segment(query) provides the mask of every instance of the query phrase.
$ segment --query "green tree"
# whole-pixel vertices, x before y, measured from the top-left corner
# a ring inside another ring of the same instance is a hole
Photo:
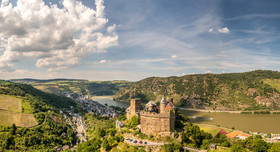
[[[107,139],[105,138],[103,141],[102,145],[101,145],[104,149],[108,150],[110,147]]]
[[[171,152],[178,151],[179,152],[182,148],[180,144],[170,143],[172,144],[164,144],[163,148],[161,149],[165,152]]]
[[[246,152],[247,151],[243,146],[238,143],[237,143],[233,145],[230,150],[232,151],[230,152]]]
[[[188,120],[181,112],[181,111],[176,109],[175,115],[176,114],[175,124],[175,128],[182,129],[183,129],[184,125],[184,123],[188,121]]]
[[[210,144],[209,140],[205,139],[204,139],[201,146],[202,149],[208,149]]]
[[[98,137],[104,137],[106,133],[104,129],[102,128],[98,128],[96,131],[97,138]]]
[[[257,138],[259,139],[254,140],[252,147],[252,151],[255,152],[263,152],[267,151],[268,147],[268,145],[264,140]]]
[[[15,124],[13,122],[12,127],[12,134],[15,135],[16,133],[17,128]]]
[[[280,143],[274,143],[270,149],[268,149],[268,152],[280,152]]]
[[[182,142],[185,142],[186,144],[190,144],[194,146],[195,147],[200,147],[202,145],[202,141],[205,139],[211,139],[213,138],[211,134],[203,131],[204,130],[200,130],[199,126],[191,124],[188,124],[188,125],[184,127],[185,132],[181,135],[186,137],[182,137]]]
[[[129,121],[129,126],[132,127],[137,127],[135,126],[139,125],[139,119],[135,114],[134,117],[133,115]]]

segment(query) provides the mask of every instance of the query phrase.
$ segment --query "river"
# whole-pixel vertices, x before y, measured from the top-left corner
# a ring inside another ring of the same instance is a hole
[[[240,114],[236,113],[216,112],[211,113],[205,112],[200,112],[194,111],[182,110],[182,114],[189,117],[191,122],[196,123],[204,124],[219,125],[223,127],[230,128],[234,127],[234,128],[239,130],[242,131],[259,132],[266,133],[280,133],[280,114]]]
[[[191,122],[195,123],[206,124],[215,125],[219,125],[222,127],[231,128],[233,127],[241,131],[259,132],[266,133],[280,133],[280,114],[240,114],[236,113],[216,112],[210,112],[212,113],[185,110],[181,110],[184,115],[189,117]],[[129,106],[129,103],[124,102],[114,101],[112,100],[112,96],[94,96],[92,99],[99,102],[99,103],[103,104],[107,103],[110,107],[110,105],[126,108]]]
[[[106,104],[109,106],[117,106],[122,108],[126,108],[130,106],[130,103],[127,102],[113,101],[113,97],[111,96],[92,96],[91,100],[92,99],[94,101],[96,101],[100,103],[105,105]]]

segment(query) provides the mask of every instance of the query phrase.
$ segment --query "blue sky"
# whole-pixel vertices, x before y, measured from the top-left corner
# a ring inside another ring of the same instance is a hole
[[[16,14],[13,9],[8,15],[4,15],[6,5],[1,5],[0,18],[8,23],[0,26],[0,35],[3,39],[0,44],[0,55],[2,55],[2,63],[0,58],[0,78],[4,79],[29,77],[46,79],[59,77],[70,78],[80,78],[92,80],[113,80],[117,79],[132,80],[138,80],[152,76],[180,76],[185,74],[244,72],[258,69],[279,70],[280,56],[279,52],[280,26],[280,2],[276,0],[266,1],[256,0],[252,1],[238,0],[215,0],[211,1],[201,0],[178,0],[174,1],[160,0],[106,0],[97,2],[85,0],[79,5],[74,0],[56,1],[45,0],[43,4],[50,8],[50,16],[53,15],[54,20],[48,20],[34,10],[30,17],[36,18],[38,14],[39,25],[20,14],[23,21],[14,29],[19,33],[9,32],[10,28],[7,16]],[[65,27],[61,28],[52,22],[60,23],[61,17],[57,17],[59,13],[63,14],[63,21],[70,21],[65,23]],[[54,35],[47,33],[58,33],[64,35],[54,39]],[[41,45],[35,46],[27,45],[29,41]],[[12,0],[13,8],[17,6],[17,1]],[[71,9],[75,6],[76,12],[71,14]],[[39,0],[33,0],[29,3],[39,3]],[[34,41],[34,37],[45,42]],[[55,4],[59,5],[55,9],[51,9]],[[47,34],[43,38],[36,35]],[[41,25],[50,25],[43,28],[40,29]],[[101,15],[91,16],[94,12]],[[83,11],[87,7],[87,14]],[[44,28],[48,32],[42,33]],[[97,9],[96,4],[101,5]],[[54,28],[59,30],[52,32]],[[34,35],[31,39],[28,35]],[[30,40],[25,42],[24,38]]]

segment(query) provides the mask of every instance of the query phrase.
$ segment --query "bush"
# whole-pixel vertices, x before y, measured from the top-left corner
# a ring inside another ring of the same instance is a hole
[[[164,144],[163,149],[162,147],[162,151],[167,152],[171,152],[178,151],[179,152],[182,148],[180,144],[177,144],[174,143],[170,144]]]
[[[132,116],[130,120],[128,122],[129,126],[132,127],[137,127],[135,126],[139,125],[139,118],[135,115],[133,116]]]

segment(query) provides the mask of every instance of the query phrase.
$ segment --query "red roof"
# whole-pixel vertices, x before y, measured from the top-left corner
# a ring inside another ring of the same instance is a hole
[[[221,130],[217,133],[219,134],[223,134],[226,135],[227,133],[227,131],[223,129],[219,129]]]
[[[247,134],[240,134],[240,136],[249,137],[251,136]]]
[[[164,111],[168,111],[168,110],[172,109],[172,105],[171,107],[170,103],[165,107]]]
[[[240,134],[240,133],[236,131],[233,131],[229,133],[226,135],[228,138],[233,138]]]

